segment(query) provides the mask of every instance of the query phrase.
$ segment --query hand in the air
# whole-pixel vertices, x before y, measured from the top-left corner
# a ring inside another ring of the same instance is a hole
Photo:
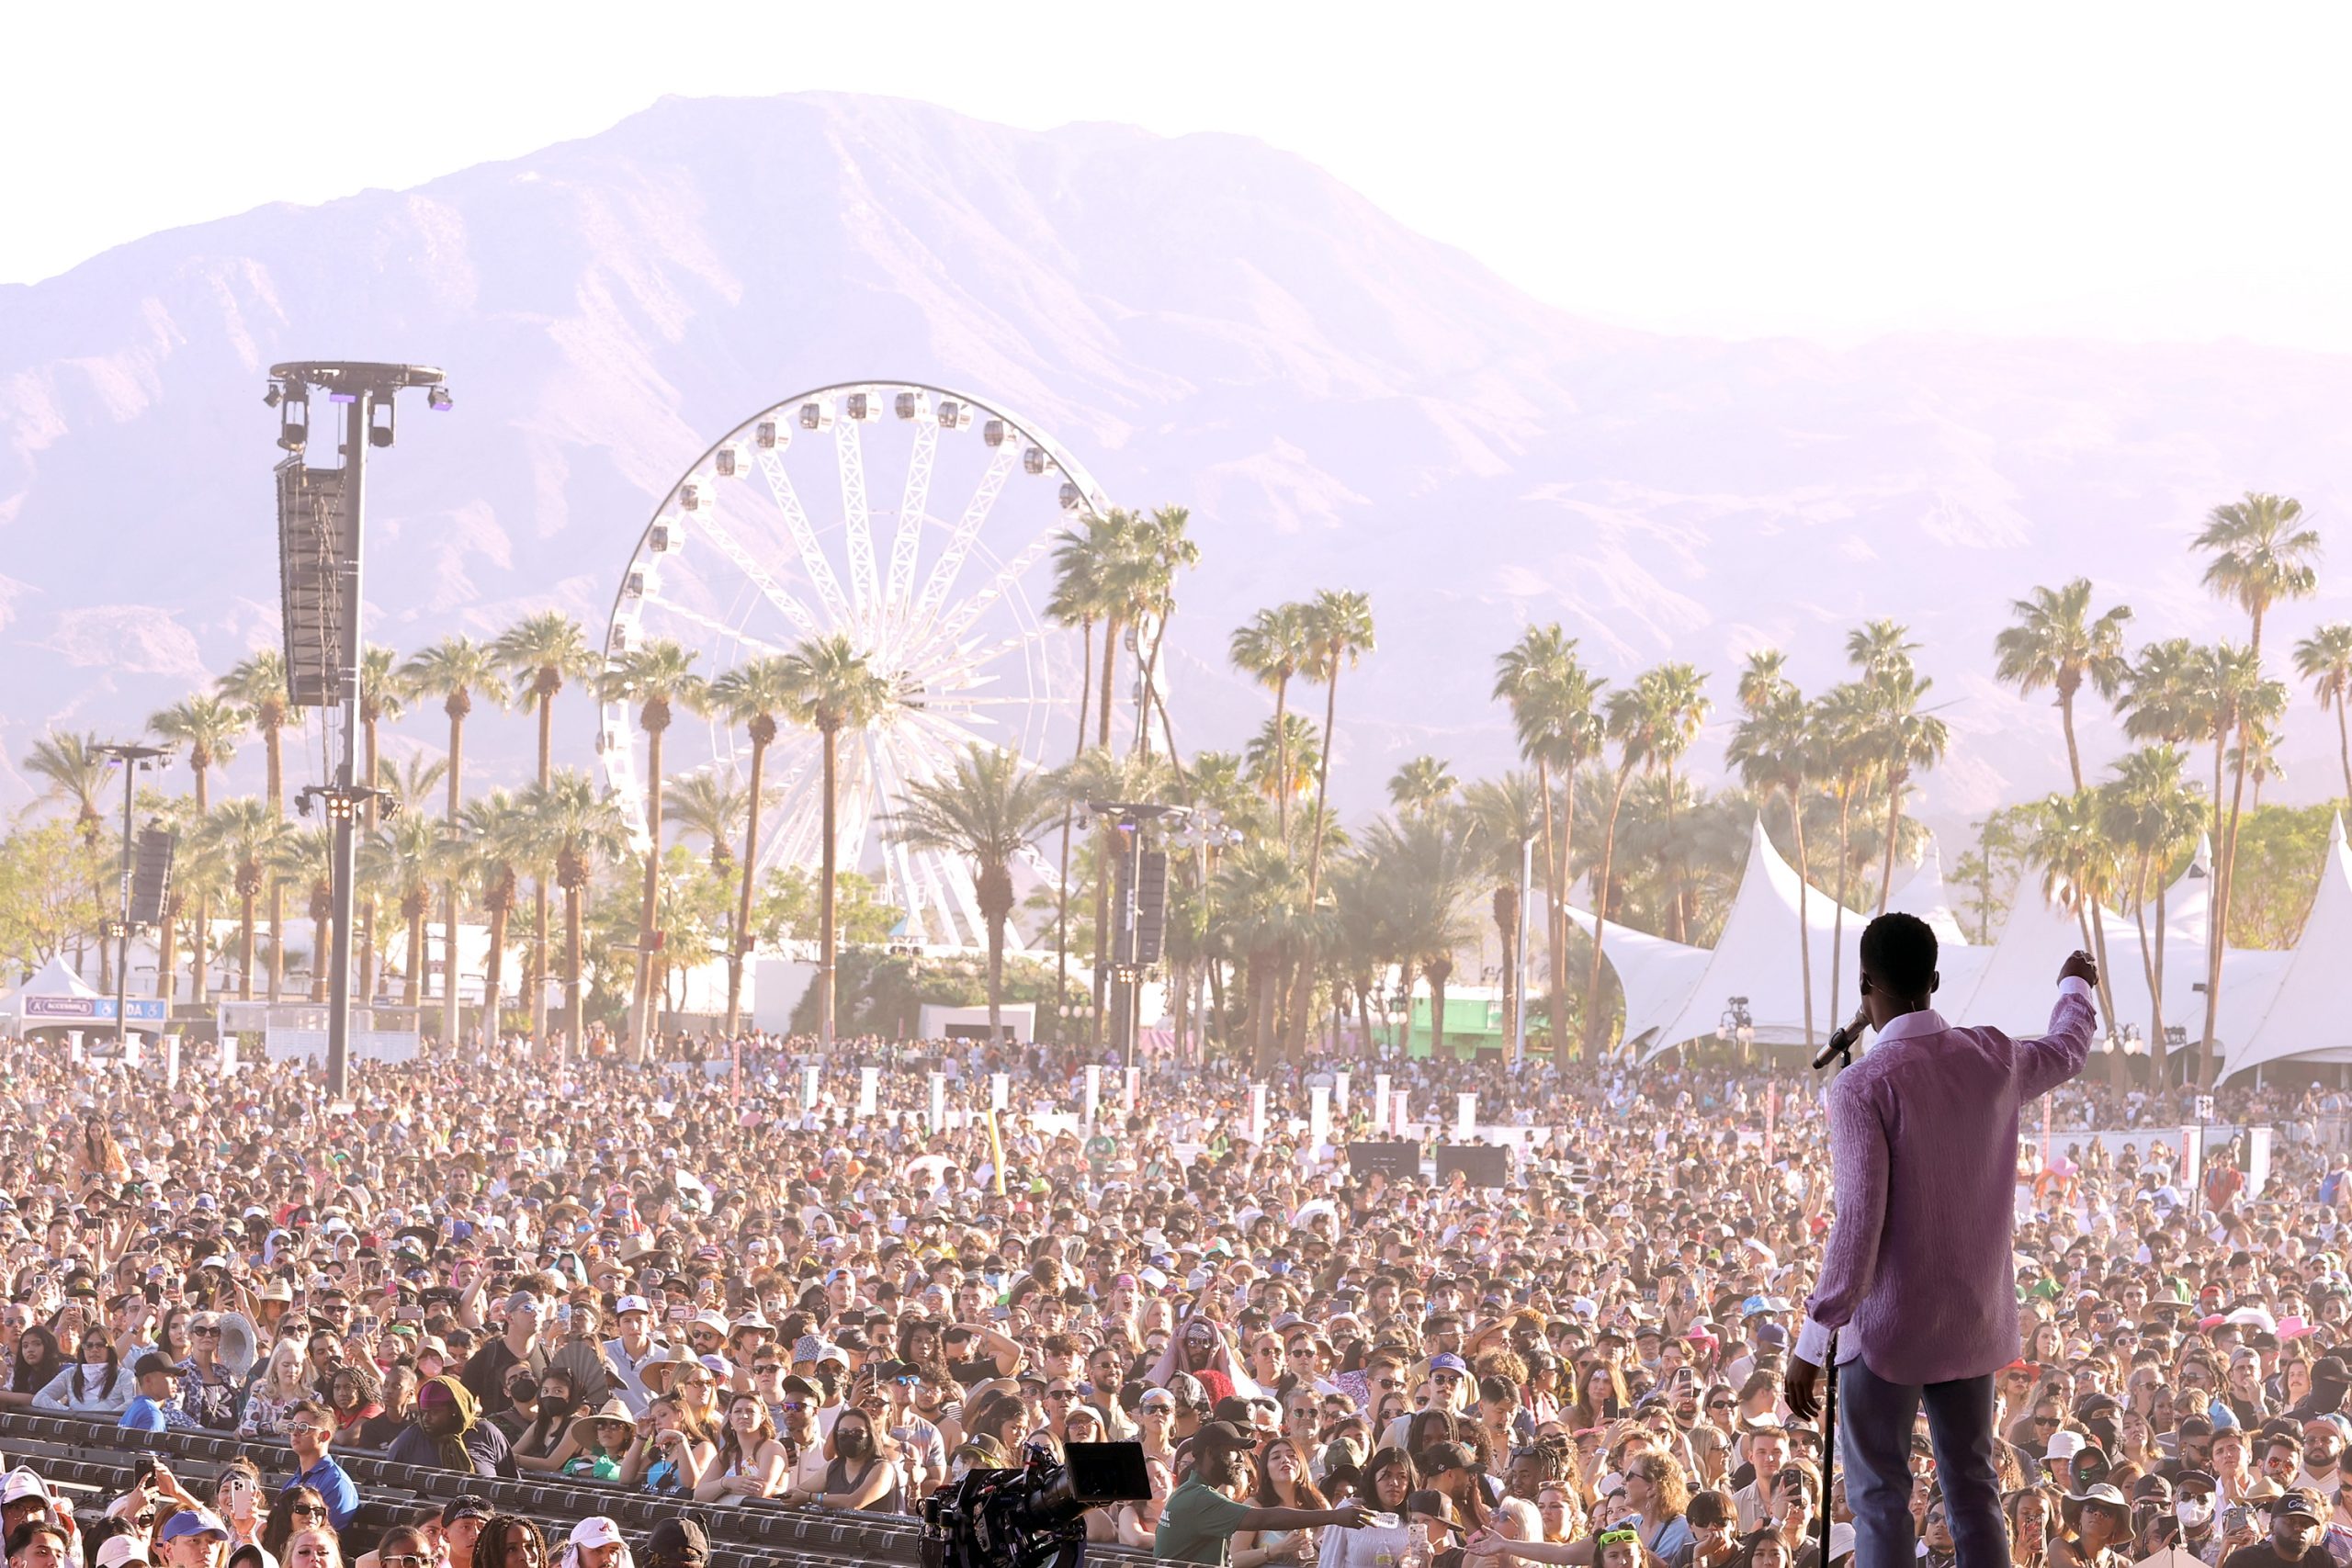
[[[2097,962],[2090,953],[2078,950],[2072,953],[2062,967],[2059,978],[2062,981],[2069,977],[2079,978],[2095,989],[2098,983]]]

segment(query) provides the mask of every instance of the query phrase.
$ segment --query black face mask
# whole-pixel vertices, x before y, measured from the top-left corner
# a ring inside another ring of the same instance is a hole
[[[566,1416],[574,1408],[577,1402],[560,1395],[551,1396],[543,1394],[538,1401],[537,1408],[542,1416]]]
[[[838,1431],[835,1436],[838,1451],[845,1457],[863,1455],[869,1448],[869,1439],[866,1434],[861,1430],[850,1429]]]

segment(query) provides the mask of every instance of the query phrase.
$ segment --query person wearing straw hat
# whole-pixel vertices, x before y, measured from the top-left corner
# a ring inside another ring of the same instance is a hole
[[[564,1476],[607,1481],[616,1480],[635,1435],[635,1419],[617,1396],[610,1398],[600,1408],[576,1416],[571,1421],[564,1444],[554,1456],[557,1471]]]
[[[2124,1568],[2129,1560],[2122,1552],[2132,1540],[2132,1507],[2119,1488],[2104,1481],[2063,1498],[2060,1514],[2071,1539],[2065,1545],[2071,1552],[2073,1568]]]

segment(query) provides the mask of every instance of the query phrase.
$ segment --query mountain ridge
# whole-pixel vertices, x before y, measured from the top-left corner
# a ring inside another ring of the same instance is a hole
[[[2133,637],[2236,633],[2240,618],[2201,593],[2183,545],[2203,510],[2250,487],[2293,491],[2343,540],[2352,358],[2243,344],[2131,344],[1917,334],[1835,350],[1802,341],[1679,338],[1592,323],[1526,297],[1461,250],[1412,231],[1302,158],[1223,132],[1170,138],[1101,122],[1024,132],[904,99],[810,95],[763,99],[664,99],[592,137],[311,208],[285,202],[136,240],[41,283],[0,288],[0,628],[21,694],[0,719],[8,770],[49,723],[121,731],[273,635],[275,569],[260,376],[273,359],[351,355],[443,363],[459,400],[447,417],[404,411],[401,445],[371,472],[370,636],[406,647],[553,602],[600,631],[634,536],[685,464],[741,417],[804,386],[904,375],[1000,398],[1061,438],[1124,504],[1191,503],[1205,561],[1183,585],[1172,638],[1185,746],[1237,744],[1265,701],[1221,666],[1226,632],[1258,604],[1340,584],[1373,592],[1383,645],[1341,693],[1342,803],[1368,810],[1392,761],[1442,734],[1464,774],[1505,763],[1508,730],[1486,697],[1491,657],[1527,620],[1564,619],[1612,678],[1669,655],[1711,669],[1720,716],[1741,649],[1778,640],[1809,688],[1837,678],[1844,627],[1877,613],[1910,620],[1960,734],[1925,803],[1943,822],[2064,777],[2055,722],[1991,683],[1990,636],[2027,588],[2086,571],[2140,609]],[[2282,795],[2326,792],[2333,737],[2299,692]],[[2341,561],[2323,601],[2283,611],[2277,637],[2346,612]],[[483,766],[514,774],[527,748],[481,725]],[[573,697],[562,721],[584,760],[588,705]],[[2114,737],[2094,715],[2086,751],[2105,756]],[[430,750],[434,724],[410,723],[401,744]]]

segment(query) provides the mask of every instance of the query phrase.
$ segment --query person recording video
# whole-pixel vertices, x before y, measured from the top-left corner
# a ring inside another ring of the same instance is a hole
[[[1789,1371],[1786,1402],[1800,1419],[1817,1415],[1821,1368],[1836,1332],[1847,1491],[1855,1517],[1858,1568],[1907,1568],[1915,1562],[1911,1435],[1924,1403],[1959,1568],[2005,1568],[2010,1558],[1993,1464],[1994,1375],[2020,1353],[2012,1244],[2015,1161],[2021,1106],[2081,1073],[2094,1038],[2097,963],[2079,950],[2064,961],[2047,1035],[2018,1041],[1991,1027],[1952,1027],[1936,1012],[1938,940],[1924,920],[1898,911],[1874,919],[1860,937],[1860,1022],[1876,1031],[1872,1049],[1833,1082],[1826,1097],[1838,1214]]]

